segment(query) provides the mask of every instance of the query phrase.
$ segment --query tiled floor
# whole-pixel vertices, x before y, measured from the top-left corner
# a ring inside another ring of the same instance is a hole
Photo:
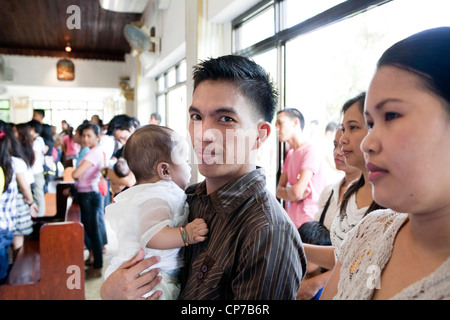
[[[100,288],[103,282],[103,277],[99,277],[101,278],[90,279],[85,281],[85,294],[86,300],[101,300],[100,295]]]
[[[90,279],[85,281],[85,296],[86,300],[101,300],[100,293],[100,288],[104,280],[103,276],[106,269],[107,265],[106,259],[104,257],[104,265],[103,270],[102,277]],[[85,257],[87,257],[87,252],[85,252]]]

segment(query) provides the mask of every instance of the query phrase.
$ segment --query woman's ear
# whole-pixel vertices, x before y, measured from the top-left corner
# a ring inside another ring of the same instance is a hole
[[[170,173],[170,166],[169,164],[165,162],[162,162],[157,165],[157,173],[159,177],[161,180],[170,181],[172,180]]]

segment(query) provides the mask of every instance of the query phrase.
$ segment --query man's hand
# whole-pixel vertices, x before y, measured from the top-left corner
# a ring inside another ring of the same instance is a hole
[[[128,300],[143,299],[142,296],[149,292],[161,281],[161,277],[157,275],[161,272],[158,268],[153,269],[141,276],[140,273],[160,261],[160,257],[153,257],[143,260],[144,256],[144,250],[140,249],[134,257],[124,263],[105,280],[101,287],[100,292],[102,299],[109,300]],[[146,299],[148,300],[158,300],[162,293],[163,292],[157,291]]]

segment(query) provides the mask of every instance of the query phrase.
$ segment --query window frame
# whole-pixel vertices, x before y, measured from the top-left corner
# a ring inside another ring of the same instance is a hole
[[[306,34],[352,17],[395,0],[348,0],[336,5],[289,28],[285,28],[286,12],[286,4],[285,0],[263,0],[245,12],[232,21],[232,50],[233,54],[247,57],[255,56],[276,48],[277,52],[277,72],[275,81],[278,86],[279,95],[278,110],[285,109],[286,95],[286,43],[291,40],[301,35]],[[239,42],[239,28],[248,21],[268,8],[270,6],[274,6],[274,35],[250,46],[246,48],[236,48]],[[279,142],[277,150],[277,182],[280,177],[285,155],[284,144]]]
[[[161,115],[162,119],[162,125],[166,125],[168,117],[168,98],[169,92],[187,84],[186,74],[183,78],[183,75],[181,74],[183,63],[186,68],[186,59],[184,58],[166,70],[155,77],[156,89],[155,95],[156,107],[156,111]],[[176,79],[175,84],[171,86],[168,85],[168,73],[174,70],[175,71]],[[164,80],[164,87],[161,91],[158,86],[158,82],[162,77]],[[159,98],[164,95],[164,106],[159,106]]]
[[[232,21],[233,39],[233,53],[237,55],[248,56],[254,55],[283,44],[292,39],[299,36],[327,26],[365,12],[379,6],[395,0],[348,0],[324,11],[316,15],[289,28],[283,28],[284,15],[285,9],[285,0],[264,0],[259,3]],[[236,39],[239,35],[238,28],[271,5],[275,6],[275,14],[274,18],[275,32],[274,36],[263,40],[246,48],[236,48],[237,43]]]

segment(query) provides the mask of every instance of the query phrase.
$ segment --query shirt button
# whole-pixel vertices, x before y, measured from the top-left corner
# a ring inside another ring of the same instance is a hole
[[[203,272],[207,272],[208,271],[208,267],[205,265],[204,264],[201,268],[202,273]]]
[[[203,277],[203,272],[199,272],[198,275],[198,279],[202,279]]]

